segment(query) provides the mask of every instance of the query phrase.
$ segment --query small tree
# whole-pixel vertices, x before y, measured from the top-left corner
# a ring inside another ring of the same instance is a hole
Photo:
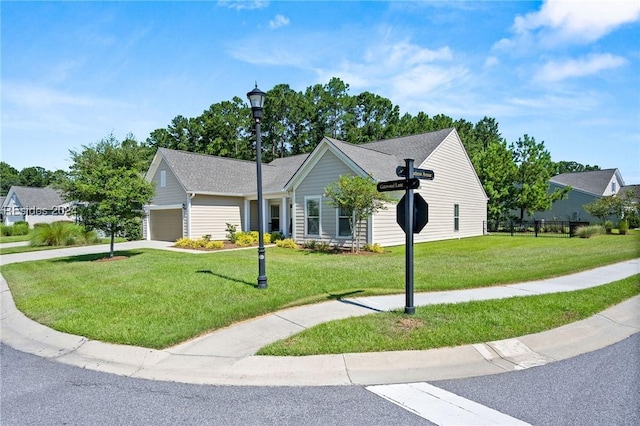
[[[331,199],[330,203],[337,208],[342,208],[349,212],[349,223],[352,240],[356,244],[351,247],[352,251],[360,252],[360,240],[361,222],[380,210],[386,209],[386,203],[395,201],[385,193],[378,192],[375,183],[371,178],[358,176],[342,175],[338,180],[325,188],[325,195]]]
[[[130,135],[121,144],[111,135],[96,144],[83,147],[82,152],[70,151],[72,162],[69,177],[59,184],[67,201],[78,201],[81,205],[79,212],[85,224],[103,231],[110,236],[110,257],[114,257],[114,239],[117,234],[125,229],[128,221],[144,216],[140,206],[150,202],[154,191],[153,185],[144,179],[143,174],[148,165],[146,151]]]
[[[626,216],[633,216],[634,212],[634,207],[636,207],[635,194],[633,191],[628,191],[623,194],[624,195],[618,194],[602,197],[590,203],[583,206],[584,210],[588,213],[600,219],[604,223],[608,218],[615,217],[621,219],[626,218]]]
[[[550,153],[544,148],[544,142],[537,143],[534,138],[525,134],[524,138],[520,138],[510,146],[517,169],[514,184],[515,196],[513,202],[514,207],[520,210],[520,220],[523,220],[525,211],[530,215],[534,212],[550,210],[553,202],[566,198],[571,187],[558,188],[549,194],[549,181],[552,164]]]

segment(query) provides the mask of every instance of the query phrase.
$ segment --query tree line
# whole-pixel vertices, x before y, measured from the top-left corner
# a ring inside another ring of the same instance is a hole
[[[299,92],[292,89],[286,84],[277,85],[267,92],[261,129],[264,162],[268,162],[276,158],[311,152],[325,136],[356,144],[450,128],[456,128],[489,198],[488,213],[490,220],[504,219],[510,211],[519,210],[521,218],[525,212],[548,210],[553,201],[562,197],[564,193],[547,194],[549,177],[562,173],[597,170],[598,166],[583,165],[572,161],[553,162],[543,142],[537,142],[534,137],[525,134],[516,141],[509,143],[502,137],[496,118],[485,117],[475,124],[461,118],[456,120],[443,114],[430,116],[423,112],[400,114],[400,108],[388,99],[367,91],[354,95],[349,94],[349,85],[338,78],[333,78],[326,84],[317,84]],[[255,160],[255,145],[254,124],[248,102],[235,96],[232,100],[215,103],[197,117],[176,116],[167,127],[154,130],[144,142],[137,142],[131,134],[125,140],[140,147],[148,165],[156,150],[161,147],[246,160]],[[41,177],[21,180],[19,172],[3,162],[0,173],[4,194],[11,185],[45,186],[57,180],[62,171],[50,172],[36,166],[23,174]]]
[[[279,84],[267,92],[261,125],[263,157],[266,162],[282,157],[311,152],[324,137],[328,136],[350,143],[357,144],[451,128],[456,128],[489,198],[488,211],[490,220],[502,220],[513,210],[518,210],[521,219],[526,212],[549,210],[552,202],[563,197],[567,190],[548,194],[548,181],[552,176],[563,173],[598,170],[598,166],[583,165],[573,161],[553,162],[543,142],[537,142],[534,137],[525,134],[516,141],[509,143],[502,137],[496,118],[485,117],[475,124],[461,118],[456,120],[443,114],[430,116],[423,112],[413,115],[408,113],[400,114],[400,108],[388,99],[367,91],[354,95],[349,94],[349,85],[334,76],[327,84],[316,84],[299,93],[285,84]],[[199,116],[191,118],[176,116],[166,128],[154,130],[144,144],[151,149],[162,147],[247,160],[255,160],[254,122],[247,101],[235,96],[231,101],[224,101],[212,105]]]

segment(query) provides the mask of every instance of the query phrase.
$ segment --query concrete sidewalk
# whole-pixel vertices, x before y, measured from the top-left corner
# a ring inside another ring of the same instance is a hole
[[[549,331],[507,340],[433,350],[366,353],[295,357],[255,356],[256,351],[266,344],[292,335],[308,327],[327,321],[404,307],[404,295],[355,298],[287,309],[234,325],[164,350],[156,350],[104,343],[55,331],[29,320],[16,308],[6,282],[1,278],[1,342],[14,348],[74,366],[133,377],[191,383],[233,385],[363,385],[427,381],[485,375],[527,368],[571,357],[610,345],[640,331],[640,297],[636,297],[590,318]],[[570,291],[600,285],[640,273],[640,258],[567,276],[533,282],[459,291],[415,294],[415,306]],[[166,248],[170,243],[150,242],[120,243],[117,250],[140,248]],[[52,251],[46,251],[41,253],[48,258]]]

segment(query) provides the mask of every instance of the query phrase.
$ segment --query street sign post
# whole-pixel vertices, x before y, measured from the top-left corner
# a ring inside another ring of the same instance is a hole
[[[413,174],[410,178],[417,178],[423,180],[433,180],[435,175],[433,170],[426,169],[414,168],[413,170]],[[396,169],[396,175],[399,177],[404,177],[408,176],[406,175],[407,167],[405,166],[398,166]]]
[[[412,179],[407,179],[391,181],[381,182],[377,183],[377,188],[378,192],[382,192],[402,190],[406,190],[415,189],[419,188],[420,184],[419,179],[415,178],[410,178]]]
[[[405,242],[406,246],[405,255],[405,313],[411,315],[415,313],[414,300],[414,267],[413,234],[421,231],[428,222],[428,204],[419,193],[412,192],[420,187],[420,180],[434,180],[434,174],[432,170],[413,168],[414,159],[405,159],[405,166],[397,166],[396,171],[397,176],[405,178],[401,180],[382,182],[377,183],[377,190],[380,192],[406,190],[405,194],[399,202],[396,208],[396,221],[405,233]]]

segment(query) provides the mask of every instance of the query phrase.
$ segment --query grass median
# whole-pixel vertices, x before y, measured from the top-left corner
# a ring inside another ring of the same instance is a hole
[[[409,350],[421,350],[470,344],[505,339],[539,332],[559,327],[591,316],[640,293],[640,274],[617,282],[593,288],[572,292],[453,304],[441,304],[416,308],[415,315],[409,316],[400,311],[380,313],[334,321],[317,325],[291,337],[264,347],[257,354],[262,355],[291,356]]]
[[[104,254],[80,256],[5,265],[0,270],[6,279],[19,309],[32,319],[58,330],[108,342],[155,348],[164,348],[215,329],[287,307],[330,300],[349,295],[367,295],[400,293],[404,292],[404,247],[394,247],[379,255],[326,254],[275,248],[267,249],[268,290],[256,290],[257,256],[254,250],[201,254],[197,255],[156,250],[134,250],[115,253],[124,260],[100,262]],[[513,283],[567,274],[607,264],[640,257],[640,234],[622,236],[604,236],[588,239],[531,238],[494,236],[416,244],[414,262],[416,291],[442,291]]]

